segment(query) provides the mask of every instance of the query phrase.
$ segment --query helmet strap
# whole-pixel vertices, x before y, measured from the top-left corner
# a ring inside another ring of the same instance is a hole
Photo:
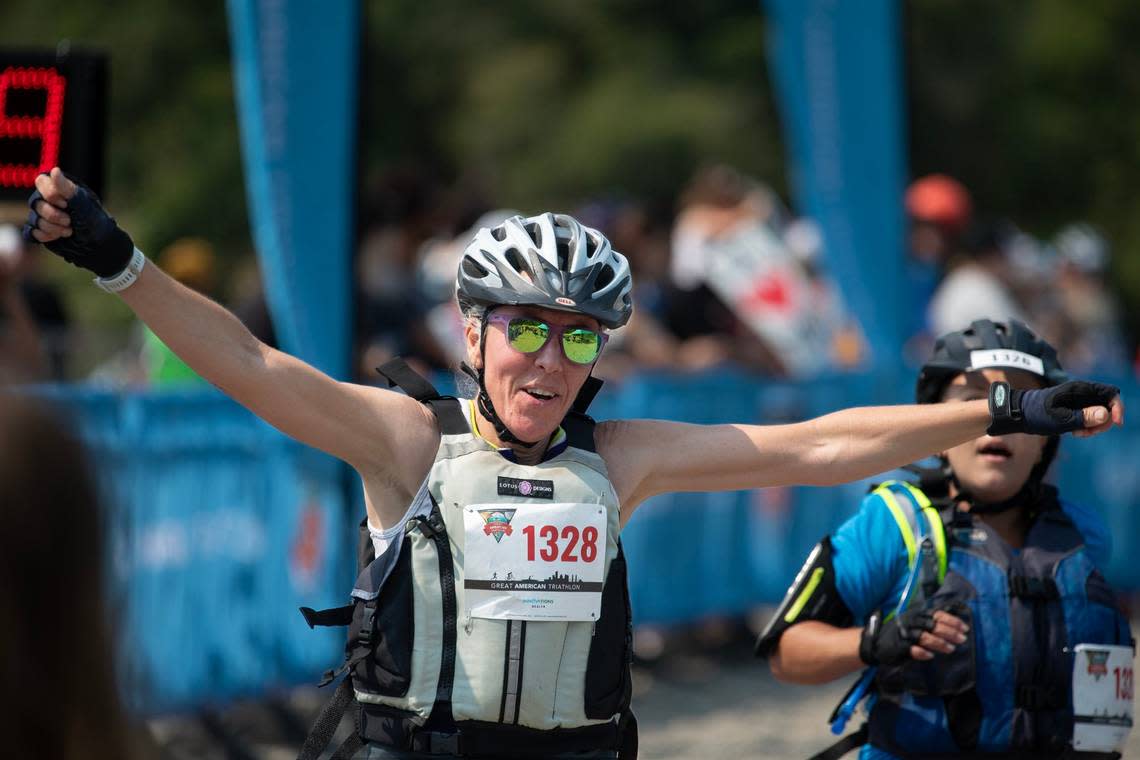
[[[1050,436],[1043,451],[1042,459],[1034,467],[1022,487],[1011,498],[998,502],[987,502],[977,498],[968,489],[964,488],[954,472],[947,466],[948,479],[957,489],[956,501],[969,503],[971,513],[980,515],[989,514],[999,514],[1020,506],[1033,507],[1041,502],[1044,489],[1043,480],[1056,453],[1059,440],[1058,436]]]
[[[476,400],[477,407],[481,415],[491,423],[499,439],[505,443],[521,445],[528,448],[537,445],[538,441],[532,442],[523,441],[513,434],[503,422],[497,413],[486,389],[484,381],[484,373],[482,368],[476,370],[465,362],[461,362],[460,369],[477,383],[479,390]]]
[[[476,370],[465,362],[460,362],[460,369],[475,381],[479,390],[476,400],[477,407],[481,415],[491,423],[499,439],[505,443],[515,444],[529,448],[538,445],[538,441],[531,442],[523,441],[511,432],[502,420],[495,409],[485,385],[483,366]],[[490,310],[485,310],[480,321],[480,336],[479,340],[481,364],[485,366],[485,358],[484,351],[487,320]]]

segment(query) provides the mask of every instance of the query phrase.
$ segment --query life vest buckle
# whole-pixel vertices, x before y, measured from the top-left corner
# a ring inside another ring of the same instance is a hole
[[[461,736],[458,732],[454,733],[434,732],[417,732],[412,739],[412,751],[438,755],[461,755]]]
[[[369,604],[363,606],[364,614],[359,635],[359,643],[366,647],[371,646],[372,637],[375,627],[376,606]]]
[[[1016,597],[1039,600],[1054,600],[1060,597],[1056,582],[1050,578],[1041,578],[1010,574],[1009,579],[1010,594]]]

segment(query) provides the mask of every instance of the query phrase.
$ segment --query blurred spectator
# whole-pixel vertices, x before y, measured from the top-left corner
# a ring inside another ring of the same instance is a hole
[[[1106,281],[1111,252],[1107,240],[1092,226],[1082,223],[1067,225],[1058,233],[1053,242],[1057,255],[1057,271],[1056,288],[1064,324],[1058,347],[1066,357],[1066,366],[1071,372],[1084,374],[1091,372],[1119,374],[1128,368],[1126,345],[1120,328],[1121,314],[1118,304]]]
[[[0,515],[5,523],[0,533],[0,649],[4,654],[0,732],[4,739],[4,755],[11,758],[96,759],[118,760],[135,756],[117,684],[107,585],[106,522],[97,497],[95,483],[80,445],[58,420],[25,397],[0,394]]]
[[[823,270],[823,237],[818,225],[812,219],[800,218],[789,223],[783,233],[783,242],[799,263],[809,283],[810,308],[804,310],[801,319],[805,324],[805,330],[811,333],[816,340],[805,340],[805,349],[816,351],[822,356],[827,356],[831,366],[843,369],[853,369],[863,362],[867,355],[866,341],[861,329],[847,310],[837,284]]]
[[[643,204],[628,199],[609,198],[592,201],[571,214],[584,224],[599,230],[608,237],[614,249],[626,256],[633,276],[635,309],[629,323],[613,332],[596,370],[595,375],[607,380],[622,380],[638,370],[677,369],[679,342],[662,324],[669,273],[669,230],[667,221],[657,217]]]
[[[403,356],[419,371],[427,372],[448,366],[449,357],[434,337],[425,319],[430,306],[417,288],[417,261],[420,248],[436,227],[433,207],[437,193],[433,183],[415,168],[396,168],[372,181],[365,195],[363,217],[366,223],[357,258],[357,282],[360,288],[356,298],[358,349],[357,378],[370,383],[377,378],[374,368],[395,356]]]
[[[64,379],[66,350],[69,321],[61,299],[56,289],[38,277],[35,271],[39,252],[24,243],[17,225],[0,223],[0,381],[21,383]]]
[[[771,190],[727,167],[714,167],[700,171],[682,197],[683,207],[675,225],[672,274],[675,285],[665,323],[684,341],[679,353],[690,368],[729,358],[753,369],[777,375],[808,376],[838,366],[852,366],[862,358],[862,338],[848,318],[837,289],[821,268],[822,236],[816,225],[807,220],[789,221],[789,215]]]
[[[507,219],[522,213],[511,209],[497,209],[482,213],[472,225],[455,236],[429,239],[420,247],[416,274],[418,290],[424,300],[426,311],[423,318],[432,339],[446,357],[443,368],[455,368],[466,357],[463,348],[463,319],[454,298],[456,274],[464,249],[480,228],[495,226]]]
[[[1008,260],[1003,247],[1009,236],[1008,228],[996,224],[982,223],[974,226],[968,235],[961,254],[952,260],[949,271],[933,295],[927,312],[931,335],[938,336],[954,331],[978,319],[1029,321],[1022,307],[1015,299],[1011,290],[1012,276]]]
[[[785,367],[772,349],[743,322],[708,281],[723,273],[731,275],[724,266],[713,272],[710,244],[743,228],[782,223],[782,209],[773,192],[728,166],[717,165],[699,169],[681,196],[671,242],[671,285],[666,295],[663,313],[665,327],[681,341],[677,358],[680,368],[698,370],[730,360],[752,369],[770,374],[784,374]],[[737,271],[736,280],[746,274]]]
[[[229,299],[231,310],[245,325],[258,340],[273,348],[278,348],[277,337],[266,299],[261,275],[256,256],[248,255],[239,264],[230,278]]]
[[[182,238],[172,243],[161,251],[157,259],[157,264],[174,279],[204,295],[210,296],[214,292],[217,276],[216,256],[210,243],[200,238]],[[142,326],[141,364],[146,384],[155,388],[164,388],[205,386],[206,382],[161,341],[149,328]]]
[[[929,305],[950,259],[959,252],[963,235],[969,227],[973,216],[973,202],[967,189],[957,180],[944,174],[932,174],[917,179],[908,187],[905,197],[905,208],[909,224],[906,275],[908,292],[912,306],[910,321],[904,328],[904,336],[916,336],[919,344],[907,350],[923,358],[930,352],[928,344],[940,333],[931,328],[927,320]]]
[[[1009,283],[1013,297],[1023,309],[1027,320],[1036,332],[1055,346],[1063,345],[1062,337],[1067,329],[1059,292],[1056,286],[1057,266],[1055,250],[1024,231],[1011,227],[1004,233],[1002,246],[1006,257],[1010,276]]]

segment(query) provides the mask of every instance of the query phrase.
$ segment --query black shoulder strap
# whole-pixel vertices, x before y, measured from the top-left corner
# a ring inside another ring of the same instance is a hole
[[[404,391],[410,397],[425,403],[431,400],[443,398],[437,389],[426,379],[412,369],[402,357],[395,357],[375,369],[389,383],[389,387],[397,387]]]
[[[461,404],[454,397],[442,395],[428,380],[416,372],[400,357],[395,357],[375,369],[389,384],[389,387],[398,387],[409,396],[428,406],[436,417],[443,434],[461,434],[471,432],[467,422],[463,415]]]
[[[869,739],[869,725],[865,722],[857,731],[847,736],[820,752],[812,756],[809,760],[836,760],[851,751],[867,743]]]
[[[567,444],[572,447],[592,452],[596,451],[594,432],[597,423],[589,416],[572,410],[563,420],[562,426],[567,436]]]
[[[591,375],[589,375],[584,383],[562,423],[562,426],[566,433],[568,446],[592,452],[596,451],[594,439],[594,429],[597,423],[585,412],[605,382]]]
[[[318,715],[298,755],[298,760],[316,760],[321,757],[336,731],[347,708],[356,700],[350,676],[346,676],[338,686],[329,700]],[[353,736],[358,736],[354,730]]]
[[[591,375],[586,380],[576,397],[571,407],[571,411],[580,414],[585,415],[587,409],[605,382]]]
[[[458,399],[446,397],[426,402],[439,422],[441,433],[447,435],[466,434],[472,431],[464,415],[462,405]]]

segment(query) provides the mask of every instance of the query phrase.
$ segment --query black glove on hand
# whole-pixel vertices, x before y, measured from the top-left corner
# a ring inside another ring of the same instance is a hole
[[[994,436],[1012,433],[1028,433],[1042,435],[1052,435],[1082,429],[1084,425],[1083,408],[1094,406],[1107,406],[1119,393],[1117,386],[1085,381],[1070,381],[1057,386],[1036,390],[1012,390],[1006,382],[995,382],[990,385],[989,402],[991,423],[986,432]]]
[[[103,278],[109,278],[119,274],[126,268],[133,254],[134,244],[130,237],[103,208],[97,195],[81,183],[71,178],[78,188],[74,196],[68,200],[67,212],[70,218],[72,234],[45,244],[48,249],[72,264],[90,271]],[[30,197],[28,203],[32,210],[22,232],[26,241],[37,242],[30,232],[38,226],[40,217],[35,208],[37,201],[45,200],[40,192],[36,191]]]
[[[932,631],[935,626],[933,611],[913,607],[892,619],[884,622],[880,613],[873,613],[864,628],[860,639],[859,656],[867,665],[898,665],[913,659],[910,650],[912,646],[918,645],[919,639],[922,633]]]

